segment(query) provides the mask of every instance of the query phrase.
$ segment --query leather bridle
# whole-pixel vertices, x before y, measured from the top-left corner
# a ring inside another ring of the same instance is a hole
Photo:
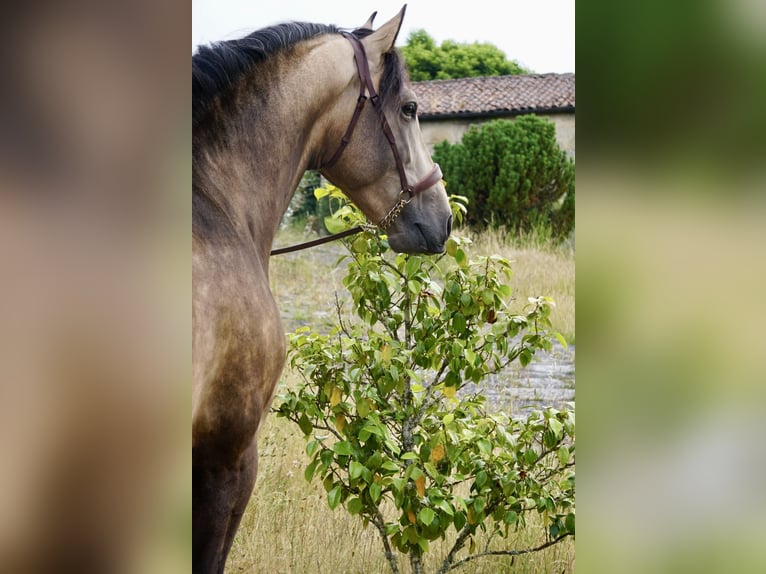
[[[439,164],[435,164],[428,174],[413,185],[409,184],[403,163],[396,144],[396,139],[384,113],[380,98],[374,87],[363,43],[351,33],[340,32],[352,44],[360,83],[360,91],[355,110],[338,147],[332,156],[321,168],[322,170],[333,166],[339,159],[349,143],[365,104],[369,100],[379,117],[382,130],[392,150],[400,181],[401,189],[396,203],[374,227],[384,231],[392,225],[407,204],[411,202],[416,195],[438,183],[443,177]],[[361,226],[340,233],[295,246],[272,250],[271,255],[289,252],[317,245],[354,234],[365,229]]]

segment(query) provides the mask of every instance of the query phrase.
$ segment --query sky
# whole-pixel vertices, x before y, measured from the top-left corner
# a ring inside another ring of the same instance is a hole
[[[502,50],[510,60],[515,60],[536,73],[561,72],[575,72],[575,0],[471,0],[467,2],[448,2],[444,0],[409,0],[403,25],[396,46],[404,46],[410,32],[422,28],[439,43],[445,40],[453,40],[459,43],[490,43]],[[237,38],[260,28],[287,21],[296,20],[332,24],[345,28],[354,28],[364,23],[372,12],[378,11],[375,28],[397,14],[405,0],[193,0],[192,47],[214,41]]]

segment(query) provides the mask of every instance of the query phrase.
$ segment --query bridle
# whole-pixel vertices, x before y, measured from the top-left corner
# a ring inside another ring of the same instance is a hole
[[[338,147],[332,156],[320,169],[331,168],[339,159],[349,143],[365,104],[369,100],[379,117],[382,130],[392,150],[400,181],[401,188],[396,203],[374,227],[384,231],[392,225],[402,211],[418,194],[439,182],[443,175],[438,164],[435,164],[428,174],[413,185],[409,184],[401,157],[398,151],[394,134],[385,116],[380,98],[374,87],[364,47],[361,41],[351,33],[340,32],[352,44],[360,85],[360,92],[354,112]],[[360,232],[371,227],[366,225],[356,227],[343,232],[294,246],[272,250],[271,255],[290,252],[318,245]]]
[[[364,47],[361,41],[351,33],[342,31],[342,35],[352,44],[360,82],[360,91],[356,107],[349,124],[339,146],[333,155],[324,165],[323,169],[328,168],[336,163],[349,143],[361,113],[368,99],[378,114],[383,132],[392,150],[400,181],[401,189],[397,202],[388,213],[376,226],[384,230],[392,224],[404,207],[408,203],[419,193],[429,188],[441,180],[442,173],[438,164],[434,164],[432,170],[422,179],[413,185],[409,184],[401,157],[398,151],[394,134],[385,116],[380,98],[376,91],[372,80]],[[369,92],[369,98],[364,94]],[[409,197],[405,198],[406,193]]]

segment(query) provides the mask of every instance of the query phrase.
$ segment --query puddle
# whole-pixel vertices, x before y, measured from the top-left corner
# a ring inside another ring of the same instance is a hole
[[[514,363],[498,374],[489,376],[486,380],[478,384],[469,383],[460,391],[467,394],[480,392],[486,396],[491,407],[509,412],[514,416],[522,417],[531,410],[548,407],[563,408],[567,402],[573,402],[575,398],[575,346],[564,348],[557,341],[550,353],[538,352],[532,362],[523,369],[520,364]]]

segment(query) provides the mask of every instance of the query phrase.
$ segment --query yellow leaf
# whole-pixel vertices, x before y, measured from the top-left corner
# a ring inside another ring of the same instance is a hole
[[[468,510],[467,516],[467,520],[470,525],[475,525],[476,523],[476,518],[474,514],[473,507],[469,507]]]
[[[337,387],[333,387],[333,388],[330,399],[330,403],[331,407],[333,407],[339,404],[341,400],[341,389]]]
[[[420,475],[415,481],[416,490],[419,497],[423,497],[425,494],[425,475]]]
[[[441,444],[437,444],[432,450],[429,458],[432,463],[437,463],[444,458],[445,454],[445,447]]]
[[[343,413],[339,413],[335,415],[335,421],[336,427],[341,433],[346,425],[346,421],[345,417]]]
[[[383,345],[381,348],[381,359],[385,366],[386,365],[390,364],[392,357],[392,349],[390,345]]]
[[[454,398],[456,394],[456,386],[447,386],[445,385],[442,390],[443,394],[448,398]]]
[[[416,517],[412,509],[408,509],[407,514],[408,519],[410,523],[415,524],[416,520]]]

